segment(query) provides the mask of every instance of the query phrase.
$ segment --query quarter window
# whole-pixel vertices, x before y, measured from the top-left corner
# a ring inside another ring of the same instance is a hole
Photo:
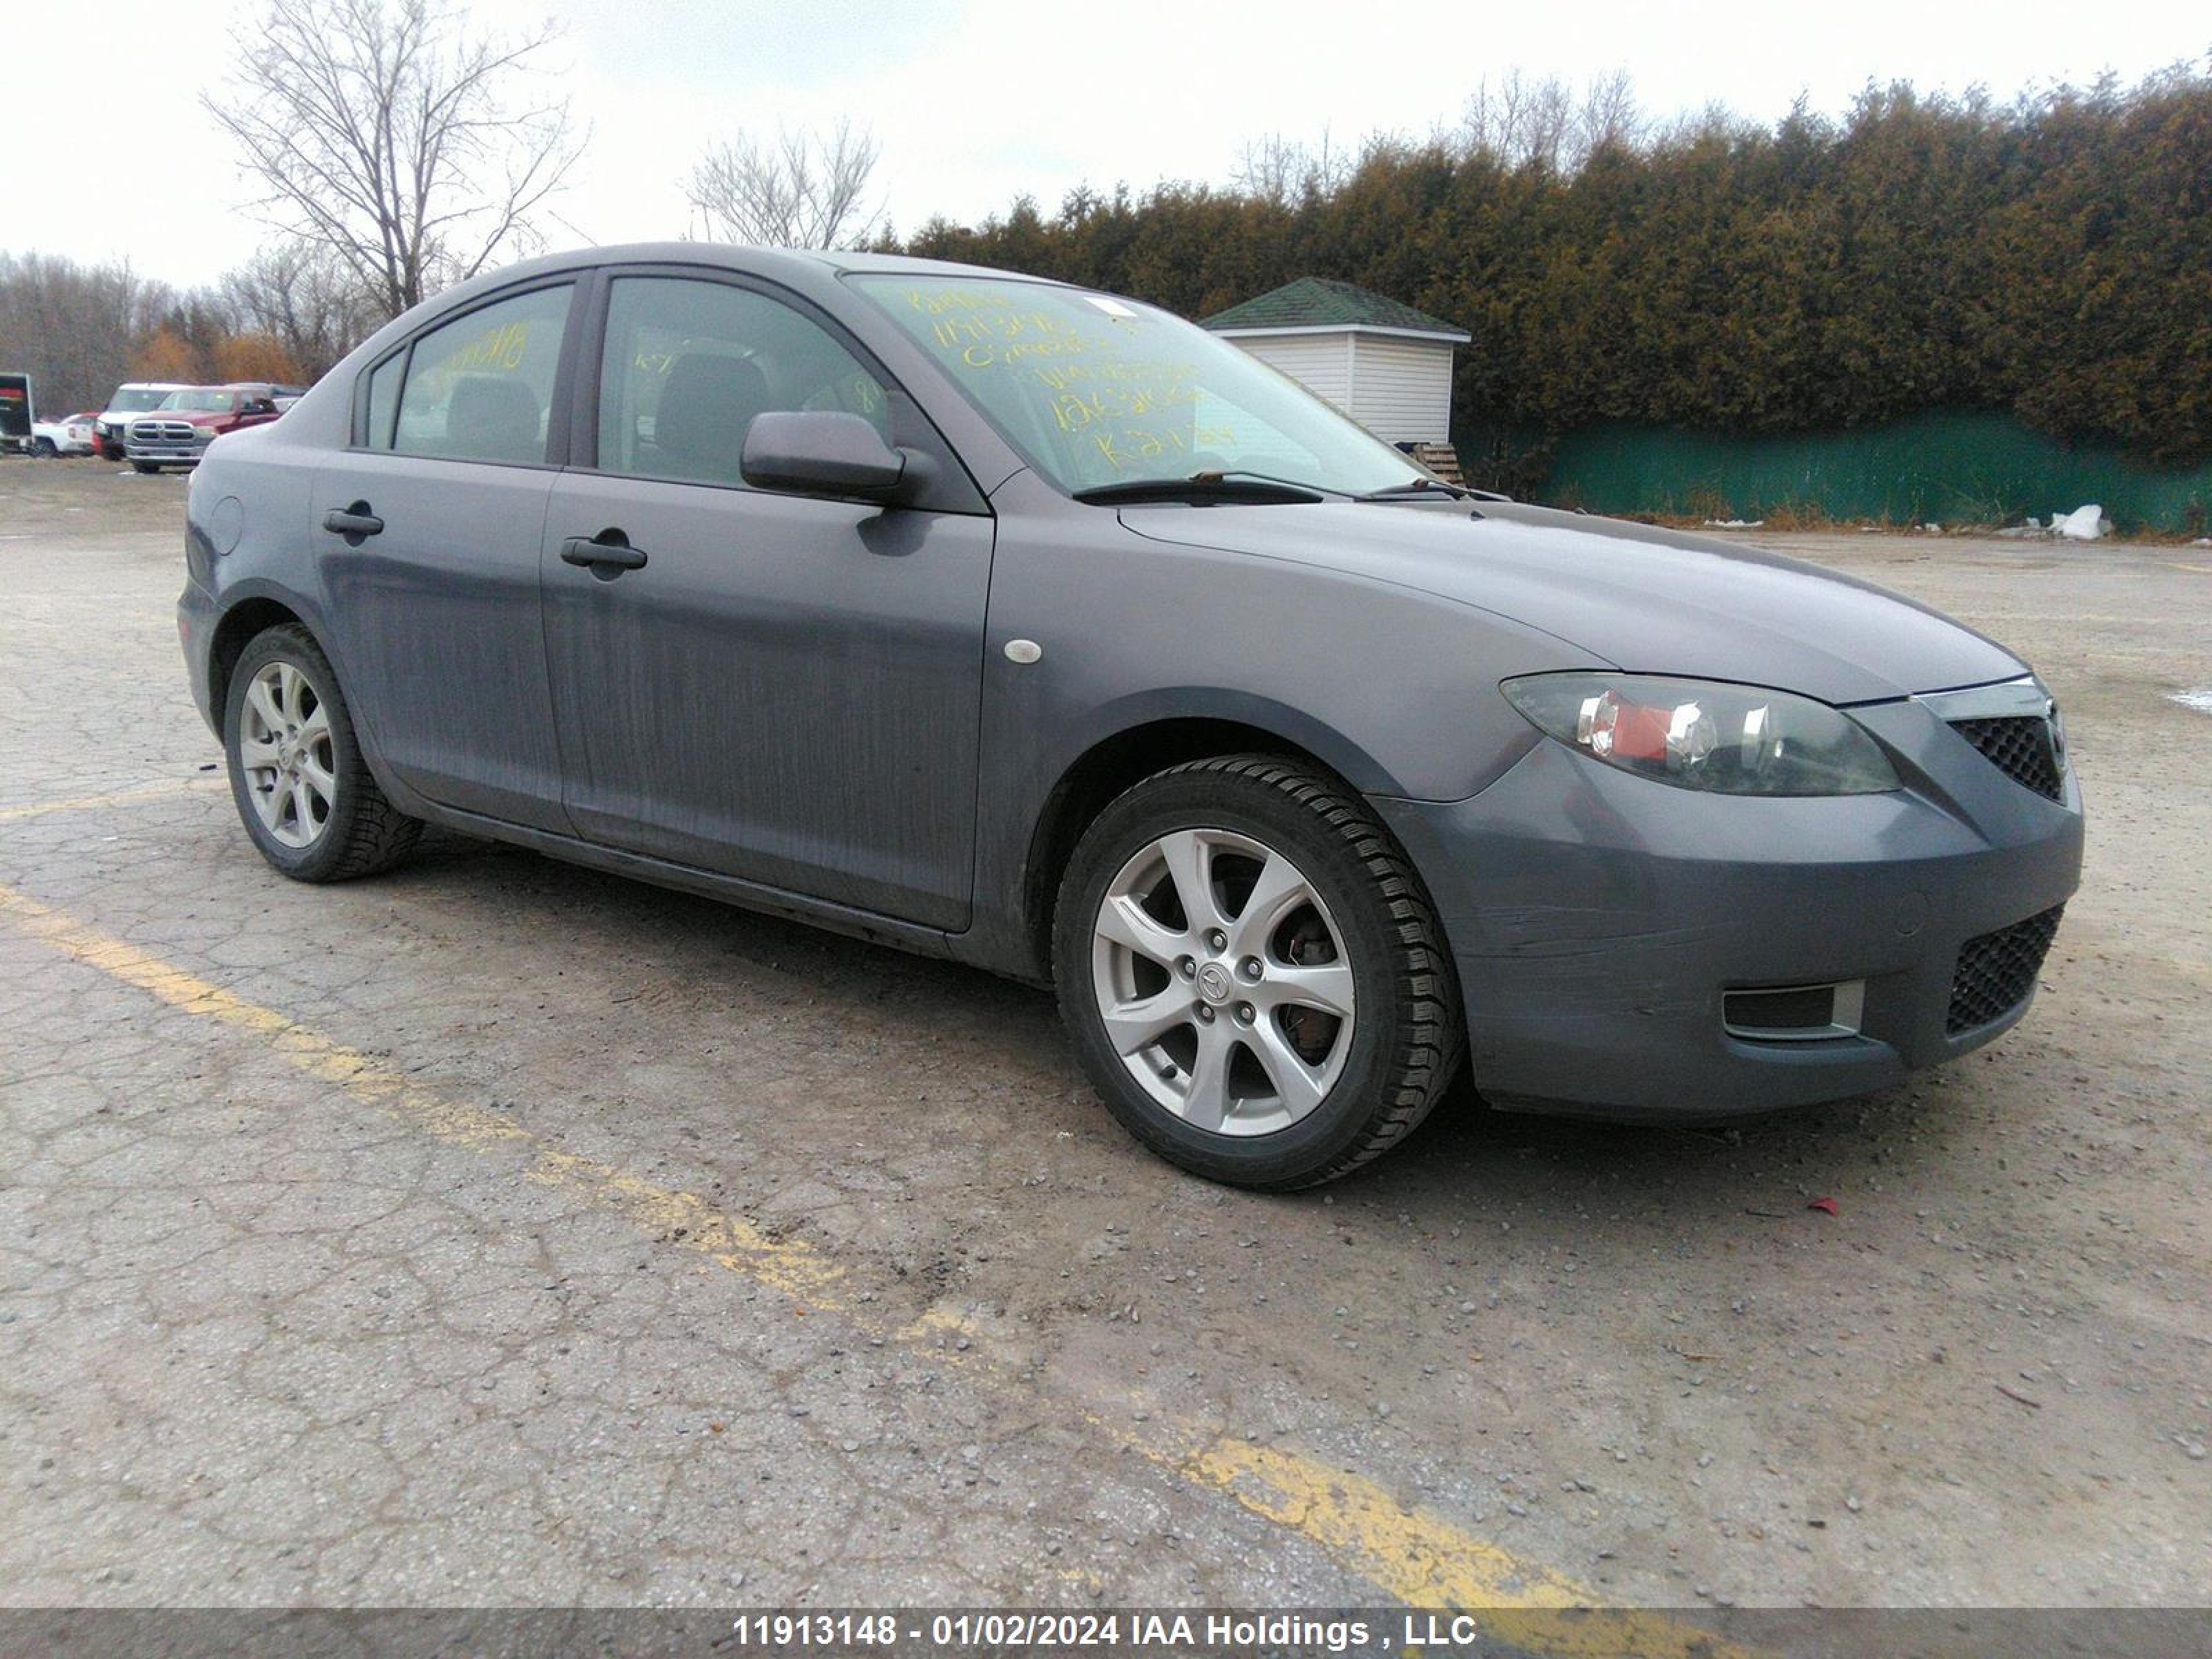
[[[417,338],[413,347],[398,403],[392,447],[406,453],[453,459],[531,464],[544,462],[548,416],[573,288],[565,286],[536,290],[475,310]],[[380,390],[373,376],[370,392],[372,445],[377,444],[376,406]]]
[[[366,447],[376,449],[389,449],[392,444],[393,427],[402,374],[407,356],[403,349],[380,364],[370,374],[368,403],[368,427],[364,436]]]
[[[599,466],[605,471],[641,477],[727,484],[741,483],[740,460],[744,435],[755,415],[771,411],[825,410],[860,414],[890,439],[890,409],[884,383],[820,325],[788,305],[745,288],[683,278],[633,277],[616,280],[611,292],[598,416]]]

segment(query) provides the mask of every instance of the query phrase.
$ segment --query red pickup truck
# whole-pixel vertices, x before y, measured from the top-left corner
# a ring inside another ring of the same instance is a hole
[[[130,421],[125,428],[125,453],[133,467],[140,472],[155,473],[169,465],[196,465],[214,438],[231,430],[273,421],[280,416],[279,388],[265,384],[237,384],[217,386],[183,388],[168,393],[156,408]]]

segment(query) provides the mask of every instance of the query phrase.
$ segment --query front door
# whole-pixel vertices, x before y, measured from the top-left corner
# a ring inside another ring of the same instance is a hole
[[[597,469],[564,472],[553,488],[542,557],[548,653],[568,771],[567,808],[580,834],[612,846],[934,927],[963,927],[970,895],[983,632],[994,526],[983,514],[892,508],[752,490],[739,477],[741,441],[752,416],[770,410],[842,410],[872,417],[895,442],[893,398],[881,374],[811,315],[751,287],[706,278],[633,276],[610,283],[597,403]],[[571,563],[576,540],[627,549],[623,562]]]
[[[310,516],[328,623],[349,697],[384,760],[407,786],[441,805],[538,828],[565,832],[559,750],[545,659],[538,561],[554,472],[548,465],[547,428],[573,288],[563,283],[495,301],[429,331],[374,370],[364,441],[327,462],[317,476]]]

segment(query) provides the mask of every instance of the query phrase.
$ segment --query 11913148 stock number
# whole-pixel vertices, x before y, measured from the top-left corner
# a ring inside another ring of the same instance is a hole
[[[892,1647],[902,1640],[919,1643],[926,1639],[933,1647],[1038,1648],[1111,1647],[1121,1645],[1123,1632],[1120,1616],[1109,1613],[939,1612],[903,1620],[893,1613],[767,1613],[743,1615],[732,1622],[732,1635],[738,1646],[783,1649],[796,1647]]]

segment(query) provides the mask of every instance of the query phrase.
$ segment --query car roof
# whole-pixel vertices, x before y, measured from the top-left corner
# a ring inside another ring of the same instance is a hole
[[[915,276],[950,276],[1045,283],[1065,287],[1055,279],[981,265],[866,252],[769,248],[702,241],[656,241],[580,248],[543,255],[479,276],[447,293],[474,293],[536,274],[548,275],[592,265],[651,264],[709,264],[757,275],[789,278],[845,274],[900,274]]]

